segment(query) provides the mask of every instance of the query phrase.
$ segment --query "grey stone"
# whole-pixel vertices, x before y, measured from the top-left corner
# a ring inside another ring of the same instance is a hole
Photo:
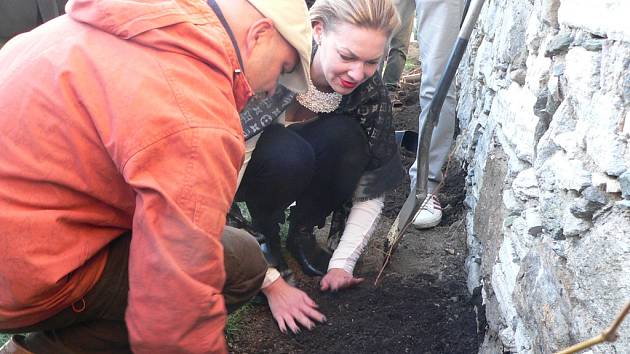
[[[564,207],[564,201],[565,197],[563,192],[553,191],[544,191],[540,193],[539,204],[539,210],[542,218],[544,233],[551,235],[555,239],[559,239],[563,238],[562,231],[562,223]]]
[[[545,89],[541,90],[536,99],[536,101],[533,108],[534,112],[534,114],[540,118],[546,118],[549,116],[545,109],[546,109],[547,103],[549,96],[549,92],[547,88],[543,88]],[[548,122],[547,125],[548,127]]]
[[[549,79],[547,86],[547,90],[549,91],[549,97],[545,108],[547,112],[552,117],[557,110],[564,99],[564,96],[560,88],[559,81],[558,77],[554,76]]]
[[[585,149],[585,144],[583,136],[573,131],[558,134],[553,138],[554,142],[563,149],[566,154],[566,157],[573,159],[577,158],[579,159]]]
[[[585,169],[581,160],[575,159],[568,159],[564,152],[558,152],[537,169],[538,181],[541,189],[562,189],[580,191],[591,185],[591,173]]]
[[[544,22],[550,26],[554,28],[558,28],[558,10],[560,6],[560,0],[542,0],[541,7],[541,16]]]
[[[510,73],[510,78],[515,82],[522,86],[526,83],[525,82],[527,71],[523,69],[518,69],[511,72]]]
[[[565,66],[564,62],[558,62],[560,63],[555,63],[552,68],[552,74],[555,76],[559,76],[563,75],[565,70]]]
[[[503,228],[510,228],[513,224],[515,220],[520,216],[517,215],[511,215],[504,218],[503,223]]]
[[[512,187],[514,191],[516,197],[524,201],[533,198],[537,198],[539,193],[538,188],[538,182],[536,176],[535,170],[533,168],[529,168],[520,172],[517,176],[513,182]]]
[[[505,189],[503,192],[503,203],[506,209],[509,213],[509,215],[518,215],[522,212],[524,208],[524,204],[518,199],[516,197],[514,193],[511,189]]]
[[[599,39],[587,39],[580,43],[582,47],[590,51],[601,51],[603,46],[603,40]]]
[[[618,177],[618,182],[619,182],[623,198],[628,199],[630,199],[630,170],[627,170]]]
[[[606,37],[617,40],[630,41],[630,29],[627,25],[628,6],[628,0],[583,1],[562,1],[562,5],[558,14],[560,25],[568,26],[574,28],[581,28],[600,37]]]
[[[542,221],[541,216],[536,208],[529,208],[524,211],[525,217],[526,226],[528,234],[529,234],[535,237],[538,236],[542,233],[543,229]]]
[[[563,235],[566,237],[582,237],[586,231],[590,230],[592,223],[583,219],[575,217],[571,212],[569,208],[567,208],[564,214],[563,219]]]
[[[598,204],[600,207],[605,205],[608,203],[608,199],[605,193],[598,188],[593,186],[589,186],[583,190],[581,194],[586,200],[595,204]]]
[[[603,206],[602,204],[596,202],[592,202],[584,198],[578,198],[570,207],[570,212],[576,217],[581,218],[587,220],[591,220],[595,212]]]
[[[548,353],[553,353],[571,344],[571,332],[573,320],[571,313],[571,302],[567,295],[567,289],[563,282],[565,274],[561,261],[556,254],[552,244],[544,242],[534,246],[522,261],[513,297],[519,316],[531,331],[534,347],[539,349],[535,352]],[[541,309],[533,312],[534,307]]]
[[[515,2],[500,0],[486,3],[458,74],[459,94],[458,119],[463,136],[464,158],[469,168],[467,203],[474,206],[467,215],[467,236],[478,241],[467,241],[471,253],[467,261],[469,290],[482,280],[488,330],[481,353],[513,352],[523,354],[554,352],[595,334],[609,324],[619,305],[625,303],[630,285],[630,240],[630,203],[627,173],[630,169],[630,116],[627,109],[630,102],[630,31],[621,9],[627,9],[628,0],[592,1],[570,0],[530,0]],[[598,354],[618,352],[630,347],[630,336],[620,336],[617,343],[593,347],[590,352]],[[503,174],[492,174],[490,151],[498,140],[507,157],[502,163]],[[559,29],[566,36],[567,42],[549,45],[553,38]],[[533,166],[537,177],[530,180],[519,174]],[[517,31],[528,35],[525,41],[513,36]],[[542,56],[547,47],[551,50],[552,58]],[[535,221],[534,211],[539,213],[541,229]],[[511,63],[505,76],[503,63]],[[597,39],[592,34],[597,34],[611,39]],[[508,91],[501,88],[510,81]]]
[[[536,116],[540,118],[534,132],[534,142],[537,146],[541,138],[548,129],[550,124],[553,113],[548,112],[547,108],[549,107],[550,95],[548,89],[545,87],[540,91],[533,109]]]
[[[467,285],[469,293],[473,293],[474,289],[481,285],[481,260],[479,256],[470,256],[466,258],[465,265],[467,272]]]
[[[558,55],[567,52],[574,38],[571,33],[560,33],[552,38],[548,45],[548,46],[544,54],[546,58]]]
[[[592,185],[596,187],[604,188],[607,193],[620,193],[621,189],[620,182],[616,179],[602,173],[592,173]]]
[[[551,248],[556,255],[561,258],[566,260],[567,259],[566,244],[565,242],[554,241],[551,245]]]
[[[576,124],[574,116],[575,114],[572,107],[567,100],[562,101],[557,110],[554,114],[547,130],[540,139],[538,144],[536,147],[536,159],[533,165],[537,168],[540,168],[547,160],[560,150],[560,146],[554,142],[555,137],[559,134],[566,132],[574,131]]]
[[[581,47],[572,47],[566,55],[565,60],[566,66],[563,81],[566,81],[565,96],[572,97],[571,101],[577,114],[587,114],[595,119],[595,110],[600,111],[605,107],[599,108],[593,101],[595,96],[599,91],[601,76],[601,59],[602,55],[601,52],[590,52]]]
[[[492,90],[488,90],[488,93],[487,93],[482,101],[483,103],[483,110],[484,114],[489,114],[491,110],[492,102],[496,93],[496,92]]]

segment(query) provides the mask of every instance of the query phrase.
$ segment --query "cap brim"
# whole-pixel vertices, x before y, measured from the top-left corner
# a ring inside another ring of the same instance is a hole
[[[307,91],[310,79],[310,53],[308,58],[304,58],[301,54],[300,57],[300,62],[295,68],[292,72],[281,75],[278,82],[292,91],[298,93]]]
[[[305,1],[301,0],[247,0],[264,16],[272,20],[276,29],[282,36],[297,52],[299,56],[300,62],[292,72],[280,76],[279,83],[291,90],[295,92],[303,92],[307,91],[310,80],[310,68],[312,44],[312,30],[307,6]]]

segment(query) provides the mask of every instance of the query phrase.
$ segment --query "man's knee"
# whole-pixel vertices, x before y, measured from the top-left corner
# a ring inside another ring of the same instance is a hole
[[[224,262],[226,273],[226,280],[223,292],[229,310],[232,310],[253,298],[260,289],[266,273],[268,266],[261,251],[258,243],[254,237],[245,231],[228,226],[226,226],[223,234],[222,241],[224,249]]]

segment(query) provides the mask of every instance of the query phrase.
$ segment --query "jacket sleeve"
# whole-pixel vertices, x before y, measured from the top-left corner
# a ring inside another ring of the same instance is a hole
[[[352,275],[356,264],[363,250],[367,244],[377,225],[384,203],[384,197],[379,197],[371,200],[354,203],[347,220],[344,231],[339,244],[333,254],[329,263],[328,270],[335,268],[342,268]]]
[[[184,129],[161,138],[132,156],[124,167],[123,174],[136,193],[136,200],[129,260],[129,301],[125,316],[132,348],[135,353],[192,353],[225,352],[224,328],[226,316],[224,300],[221,293],[225,279],[223,249],[220,240],[227,212],[235,192],[237,175],[243,157],[243,145],[240,137],[220,127],[198,127]]]

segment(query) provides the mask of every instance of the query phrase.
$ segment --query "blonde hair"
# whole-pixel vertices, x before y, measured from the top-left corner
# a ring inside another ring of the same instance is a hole
[[[316,0],[310,9],[310,18],[311,22],[317,21],[322,23],[325,30],[329,30],[333,31],[336,25],[345,23],[363,28],[381,31],[386,34],[387,38],[391,38],[394,32],[400,24],[399,16],[391,0]]]

